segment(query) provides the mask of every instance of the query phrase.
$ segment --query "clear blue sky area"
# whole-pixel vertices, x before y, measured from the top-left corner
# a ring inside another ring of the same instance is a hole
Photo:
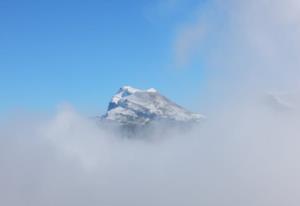
[[[188,68],[175,69],[173,63],[173,48],[178,26],[183,22],[189,21],[191,8],[199,5],[199,1],[189,1],[178,3],[173,5],[172,1],[120,0],[98,1],[30,0],[26,1],[0,0],[0,112],[19,109],[50,111],[63,102],[68,102],[81,111],[91,113],[104,111],[111,96],[123,85],[129,85],[141,88],[155,87],[167,96],[185,106],[191,106],[189,102],[194,95],[193,88],[198,87],[205,78],[202,70],[201,61],[187,66]]]

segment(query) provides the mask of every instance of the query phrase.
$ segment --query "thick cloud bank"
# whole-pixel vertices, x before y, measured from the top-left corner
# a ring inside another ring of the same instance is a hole
[[[109,205],[113,206],[122,205],[223,205],[266,205],[270,206],[293,205],[299,205],[300,199],[298,194],[300,182],[299,144],[299,113],[295,112],[277,110],[268,104],[260,103],[251,103],[228,109],[219,114],[218,118],[210,118],[201,127],[187,133],[175,134],[171,131],[163,136],[156,134],[153,141],[121,138],[109,129],[99,129],[92,120],[83,118],[71,109],[65,109],[58,111],[56,115],[50,118],[33,120],[28,121],[26,117],[3,124],[0,133],[0,182],[0,205],[29,205],[33,206],[48,205]]]
[[[190,35],[179,35],[179,45],[177,55],[183,55],[178,64],[185,65],[192,56],[197,56],[197,48],[204,57],[208,72],[207,87],[201,90],[203,94],[200,110],[208,117],[205,123],[190,131],[178,132],[173,130],[166,133],[154,132],[152,139],[123,139],[114,128],[100,128],[90,119],[86,118],[69,108],[62,109],[50,117],[42,117],[32,114],[21,114],[2,120],[0,126],[0,205],[11,206],[27,205],[34,206],[75,206],[79,205],[124,206],[242,206],[298,206],[300,202],[300,149],[300,131],[299,64],[300,4],[295,0],[278,1],[260,0],[231,0],[226,2],[218,1],[207,5],[207,13],[200,15],[194,27],[189,25],[188,29],[194,35],[189,41],[183,40]],[[221,18],[210,18],[218,14]],[[199,32],[201,31],[201,39],[197,38]]]

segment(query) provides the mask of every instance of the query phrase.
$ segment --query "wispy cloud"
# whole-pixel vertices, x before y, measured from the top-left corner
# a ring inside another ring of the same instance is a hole
[[[197,52],[201,46],[202,41],[204,40],[205,30],[205,26],[200,21],[193,24],[192,24],[185,25],[179,30],[174,44],[175,56],[175,66],[178,68],[182,68],[188,66],[188,65],[196,55]]]

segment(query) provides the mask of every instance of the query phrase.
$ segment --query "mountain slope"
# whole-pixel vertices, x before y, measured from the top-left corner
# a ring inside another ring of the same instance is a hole
[[[205,117],[202,115],[190,112],[178,105],[168,99],[162,95],[156,90],[152,88],[147,90],[142,90],[138,89],[128,86],[124,86],[113,96],[109,104],[107,113],[101,118],[105,120],[117,122],[123,125],[145,125],[153,121],[161,121],[190,122],[198,122]]]

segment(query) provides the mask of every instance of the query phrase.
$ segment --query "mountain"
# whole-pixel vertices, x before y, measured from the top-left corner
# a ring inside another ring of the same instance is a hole
[[[144,90],[138,89],[128,86],[124,86],[119,89],[117,93],[114,95],[109,103],[108,108],[106,114],[102,116],[102,120],[110,121],[118,123],[122,125],[135,125],[139,126],[143,125],[147,125],[150,123],[159,121],[180,123],[192,123],[199,122],[204,119],[203,115],[191,112],[178,105],[159,93],[156,89],[150,88],[152,89]]]

